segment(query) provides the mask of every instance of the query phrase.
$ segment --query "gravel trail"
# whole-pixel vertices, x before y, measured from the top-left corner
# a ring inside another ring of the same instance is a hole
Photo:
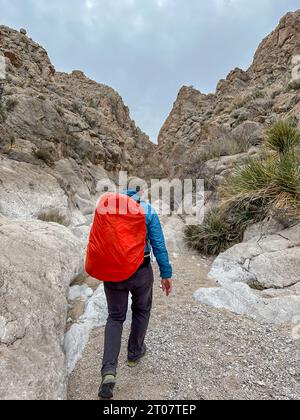
[[[175,272],[177,276],[174,294],[168,300],[159,288],[159,278],[157,268],[154,304],[151,322],[147,338],[148,354],[136,369],[131,369],[126,366],[126,351],[129,326],[125,325],[115,396],[115,400],[253,400],[300,399],[300,372],[299,367],[300,355],[299,342],[293,340],[289,328],[281,328],[259,323],[254,320],[203,306],[193,301],[192,294],[200,287],[208,287],[212,285],[207,276],[210,262],[186,250],[176,236],[176,241],[168,240]],[[103,348],[104,328],[93,331],[82,358],[71,376],[69,386],[69,400],[96,400],[100,377],[100,367]]]

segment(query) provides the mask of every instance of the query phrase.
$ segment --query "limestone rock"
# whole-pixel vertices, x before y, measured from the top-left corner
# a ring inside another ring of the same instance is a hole
[[[197,301],[206,305],[220,309],[224,309],[237,314],[252,317],[259,321],[277,324],[293,323],[294,320],[298,319],[300,307],[300,296],[293,296],[266,298],[261,297],[251,290],[250,287],[242,283],[234,283],[225,287],[215,288],[201,289],[196,292],[194,296]]]
[[[300,224],[293,227],[272,234],[253,237],[247,241],[233,247],[218,257],[213,264],[210,275],[221,287],[212,289],[200,290],[194,295],[200,302],[219,308],[223,308],[237,313],[246,315],[270,322],[281,323],[292,322],[300,312],[300,301],[299,290],[300,282],[299,271],[300,249]],[[258,292],[264,289],[264,293]]]
[[[249,241],[235,246],[219,256],[214,263],[211,272],[211,277],[215,279],[220,285],[225,285],[229,283],[242,282],[265,289],[290,287],[300,281],[298,271],[300,246],[299,242],[300,234],[300,225],[293,227],[271,235],[255,237]]]
[[[66,398],[67,374],[65,366],[65,358],[62,347],[64,336],[67,313],[67,293],[69,284],[83,269],[83,257],[81,244],[65,227],[54,224],[48,224],[38,221],[22,222],[0,217],[0,318],[1,322],[0,341],[1,356],[0,361],[0,399],[22,400],[31,399],[61,400]]]
[[[64,214],[68,214],[68,200],[67,196],[60,186],[55,178],[37,166],[22,162],[17,162],[0,156],[0,213],[8,217],[24,219],[36,218],[44,211],[56,210]]]
[[[71,374],[75,367],[78,361],[81,357],[89,338],[90,332],[95,328],[103,326],[106,324],[107,314],[107,305],[103,285],[100,285],[91,299],[87,302],[84,313],[70,329],[65,336],[64,346],[66,355],[68,373]]]

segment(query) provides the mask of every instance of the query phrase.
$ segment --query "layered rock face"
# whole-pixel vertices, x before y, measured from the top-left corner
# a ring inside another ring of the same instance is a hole
[[[6,78],[1,81],[0,126],[0,137],[1,179],[5,180],[0,185],[0,206],[3,214],[26,218],[29,214],[36,217],[40,212],[58,207],[74,212],[84,209],[84,213],[96,192],[98,180],[108,177],[114,177],[119,170],[126,170],[133,174],[143,168],[145,160],[155,147],[130,118],[129,111],[118,94],[113,89],[89,80],[81,71],[75,71],[71,74],[56,73],[45,50],[24,34],[5,27],[0,26],[0,52],[6,63]],[[27,194],[27,200],[34,209],[29,210],[20,203],[21,196]],[[35,194],[41,194],[39,199],[35,200]],[[17,188],[21,195],[15,194]],[[43,195],[49,198],[44,200]]]
[[[137,128],[134,122],[130,119],[129,110],[124,104],[121,97],[111,88],[97,83],[89,79],[80,71],[75,71],[71,74],[56,73],[45,50],[23,34],[3,26],[0,26],[0,49],[6,60],[7,70],[2,101],[2,108],[6,114],[4,126],[2,126],[1,146],[3,151],[10,139],[5,136],[15,135],[15,149],[9,153],[10,158],[18,157],[23,160],[36,161],[32,155],[32,149],[41,149],[47,151],[55,162],[63,158],[72,158],[78,162],[83,162],[102,165],[107,171],[114,171],[118,169],[134,170],[143,163],[153,146],[148,137]]]
[[[220,143],[221,156],[225,154],[231,156],[241,152],[248,152],[252,148],[250,153],[254,153],[253,147],[259,145],[263,137],[264,128],[280,118],[295,118],[299,123],[300,115],[300,75],[298,71],[300,48],[300,10],[286,15],[280,22],[278,27],[261,43],[255,55],[254,62],[246,72],[237,68],[231,72],[226,79],[219,82],[215,94],[204,95],[192,87],[184,87],[180,90],[172,111],[161,130],[159,137],[159,145],[155,162],[161,162],[160,170],[167,176],[194,174],[199,168],[199,155],[212,146],[216,142]],[[232,167],[230,158],[217,175],[225,176]],[[212,176],[212,170],[208,167],[203,167],[200,175]],[[233,146],[225,146],[229,141],[235,141],[240,144],[235,153]],[[211,159],[210,166],[214,167],[217,162]]]

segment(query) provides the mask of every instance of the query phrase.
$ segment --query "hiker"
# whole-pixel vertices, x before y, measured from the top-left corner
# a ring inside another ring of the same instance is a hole
[[[105,331],[105,340],[102,371],[102,380],[99,392],[99,397],[105,399],[113,399],[113,392],[116,382],[118,360],[121,347],[121,339],[128,308],[129,292],[132,296],[132,317],[131,332],[128,344],[128,367],[134,368],[146,353],[145,339],[149,323],[152,306],[154,275],[151,264],[151,255],[152,249],[160,268],[162,290],[168,297],[172,292],[172,271],[161,225],[157,214],[151,205],[142,200],[139,188],[127,190],[120,194],[112,193],[107,193],[103,195],[97,207],[93,226],[91,231],[86,264],[86,271],[93,277],[104,282],[109,314]]]

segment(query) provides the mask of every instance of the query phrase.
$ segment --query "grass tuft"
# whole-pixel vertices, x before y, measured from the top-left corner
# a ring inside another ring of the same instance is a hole
[[[38,216],[38,220],[39,220],[50,223],[50,222],[59,224],[64,226],[68,226],[70,225],[70,221],[66,215],[61,214],[59,210],[47,210],[49,211],[44,211],[39,214]]]

